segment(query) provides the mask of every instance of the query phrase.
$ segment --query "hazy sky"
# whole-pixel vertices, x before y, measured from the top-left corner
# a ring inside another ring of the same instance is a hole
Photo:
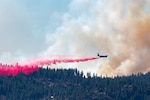
[[[92,61],[78,65],[67,65],[67,67],[77,67],[82,70],[97,72],[98,74],[109,75],[127,75],[133,73],[142,72],[146,72],[150,70],[150,66],[147,60],[150,58],[148,51],[150,50],[149,46],[150,44],[149,28],[150,24],[149,15],[149,10],[150,4],[149,0],[87,0],[22,0],[0,0],[0,61],[4,63],[8,63],[14,61],[18,61],[29,58],[35,57],[40,55],[49,56],[54,55],[77,56],[96,56],[97,52],[100,52],[100,54],[108,54],[110,58]],[[144,60],[141,61],[141,56]],[[142,67],[144,63],[144,67],[140,68]]]
[[[43,0],[45,1],[37,0],[0,0],[0,24],[0,41],[1,39],[0,45],[3,47],[0,49],[0,53],[7,52],[5,51],[11,52],[22,51],[27,52],[38,51],[38,49],[43,49],[45,41],[45,35],[47,31],[54,31],[56,26],[61,23],[61,21],[60,16],[65,12],[68,10],[69,1],[65,0],[61,0],[61,2],[56,2],[56,0]],[[34,48],[30,48],[34,46]],[[40,45],[35,45],[38,44]]]
[[[79,17],[82,12],[78,12],[78,8],[82,10],[82,4],[90,2],[86,0],[81,1],[79,0],[63,0],[59,1],[55,0],[42,0],[44,1],[38,0],[0,0],[0,42],[1,40],[0,45],[1,46],[0,51],[0,61],[3,63],[9,63],[17,61],[17,62],[20,61],[41,55],[51,56],[52,55],[65,55],[81,56],[80,54],[75,53],[76,47],[73,47],[74,44],[71,44],[71,41],[67,41],[65,40],[69,40],[69,36],[65,37],[68,33],[69,32],[64,33],[65,29],[67,32],[66,25],[69,25],[68,21],[67,23],[69,17],[72,18],[70,19]],[[63,40],[66,45],[58,46],[58,42],[63,44]],[[77,34],[73,32],[72,31],[70,39],[74,38],[73,37],[72,34]],[[57,32],[62,29],[64,26],[64,30],[61,32]],[[76,67],[76,65],[69,65],[72,67]],[[97,52],[94,53],[94,57],[95,56]],[[83,56],[87,56],[88,54],[84,55]],[[83,65],[85,64],[81,64],[81,66]],[[77,41],[76,38],[75,41]]]
[[[46,34],[51,34],[51,32],[55,31],[56,27],[61,24],[61,16],[68,10],[69,6],[70,0],[62,0],[58,2],[59,1],[53,0],[43,0],[45,1],[37,0],[0,0],[0,47],[1,45],[0,51],[0,55],[2,55],[4,59],[5,57],[3,56],[22,56],[20,55],[29,56],[36,55],[39,53],[44,51],[48,46],[48,44],[46,44]],[[13,61],[13,58],[9,58],[7,59],[12,59]]]

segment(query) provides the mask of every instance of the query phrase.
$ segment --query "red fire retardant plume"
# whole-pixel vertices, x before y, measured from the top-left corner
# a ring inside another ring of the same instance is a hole
[[[98,57],[89,57],[85,58],[81,58],[71,59],[72,58],[66,59],[68,58],[62,59],[63,58],[59,59],[60,58],[54,59],[43,59],[45,58],[39,59],[32,59],[32,61],[27,62],[23,64],[16,63],[15,65],[11,64],[12,65],[8,65],[6,64],[7,65],[1,64],[0,65],[0,76],[15,76],[21,73],[27,75],[28,75],[36,71],[38,71],[39,67],[41,66],[54,64],[59,63],[68,63],[79,62],[83,62],[85,61],[98,59]]]
[[[26,75],[30,75],[29,74],[38,70],[38,66],[34,66],[24,65],[17,65],[19,64],[13,65],[2,65],[1,63],[0,68],[0,76],[15,76],[19,74],[20,73],[22,73]]]

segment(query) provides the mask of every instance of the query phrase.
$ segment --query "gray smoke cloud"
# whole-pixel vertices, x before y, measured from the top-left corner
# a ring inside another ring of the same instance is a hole
[[[38,30],[35,24],[36,23],[32,15],[35,17],[34,12],[30,12],[21,2],[6,0],[0,0],[0,47],[0,61],[5,63],[10,62],[13,60],[17,61],[26,58],[28,58],[33,55],[61,55],[84,56],[95,56],[98,52],[101,54],[107,54],[109,55],[108,59],[101,59],[97,61],[82,64],[78,65],[71,65],[71,67],[77,67],[82,70],[91,71],[97,72],[97,74],[102,75],[112,76],[119,75],[129,75],[133,73],[143,72],[144,73],[150,71],[150,66],[149,61],[150,57],[149,53],[150,49],[150,27],[150,0],[112,0],[114,1],[106,0],[74,0],[70,3],[68,11],[63,14],[56,13],[55,15],[63,15],[61,16],[56,16],[61,23],[57,24],[54,29],[50,30],[48,27],[53,25],[46,26],[46,29],[51,31],[45,32],[45,29],[42,33],[40,29]],[[48,44],[47,50],[43,49],[45,49]]]
[[[128,75],[134,73],[142,72],[146,72],[150,70],[150,66],[149,61],[150,57],[149,53],[150,49],[150,21],[150,15],[149,11],[150,3],[148,0],[112,0],[114,1],[106,0],[94,0],[96,1],[84,0],[82,2],[78,0],[74,0],[70,5],[70,11],[63,16],[63,21],[62,25],[57,28],[55,32],[51,35],[47,34],[47,42],[50,43],[48,50],[44,53],[49,54],[53,53],[56,54],[69,54],[80,55],[84,56],[85,55],[89,56],[94,55],[98,52],[102,54],[108,54],[109,56],[108,61],[106,62],[102,60],[99,65],[99,67],[96,72],[100,75],[114,76],[115,75]]]

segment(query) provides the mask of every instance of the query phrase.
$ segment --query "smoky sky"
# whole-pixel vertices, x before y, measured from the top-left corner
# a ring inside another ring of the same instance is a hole
[[[105,62],[104,60],[100,60],[97,71],[98,75],[105,75],[109,76],[120,75],[127,75],[140,72],[145,72],[149,71],[149,51],[150,38],[149,31],[150,24],[149,7],[150,4],[148,0],[115,0],[111,1],[107,0],[101,0],[93,2],[91,1],[85,0],[85,2],[74,1],[74,5],[73,5],[70,12],[66,13],[63,17],[63,24],[56,29],[55,33],[52,38],[51,35],[47,35],[47,41],[54,43],[48,48],[47,53],[51,53],[52,52],[56,54],[59,53],[65,54],[84,55],[89,55],[87,56],[95,55],[98,51],[102,54],[108,54],[109,58]],[[75,5],[79,3],[81,5]],[[62,49],[58,49],[61,47]],[[64,47],[65,44],[65,49]]]
[[[3,2],[8,6],[0,6],[1,10],[0,11],[0,46],[1,46],[0,50],[1,56],[0,60],[3,61],[3,59],[7,60],[12,59],[22,59],[29,56],[34,54],[34,56],[39,55],[61,55],[84,56],[96,56],[97,52],[101,54],[106,54],[109,56],[108,59],[101,59],[90,64],[89,63],[85,64],[82,70],[93,69],[100,75],[114,76],[115,75],[129,75],[133,73],[143,72],[144,73],[149,71],[150,69],[149,61],[150,57],[149,53],[150,49],[150,27],[150,10],[149,12],[150,2],[147,0],[112,0],[114,1],[106,0],[97,0],[93,1],[89,0],[72,0],[68,6],[68,10],[62,14],[56,13],[51,16],[56,16],[59,20],[54,19],[58,25],[56,25],[54,29],[50,30],[53,23],[50,23],[50,25],[45,26],[45,30],[39,30],[33,22],[34,17],[30,15],[34,14],[30,12],[24,6],[12,1],[8,2]],[[19,56],[18,58],[14,55],[16,54]],[[60,23],[56,21],[62,21]]]

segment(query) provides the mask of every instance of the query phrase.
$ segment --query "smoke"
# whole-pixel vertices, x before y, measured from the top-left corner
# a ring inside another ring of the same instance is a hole
[[[103,54],[108,54],[110,58],[106,61],[102,60],[99,65],[99,67],[96,72],[100,75],[114,76],[115,75],[129,75],[133,73],[144,72],[150,71],[150,66],[149,61],[150,57],[149,53],[150,49],[150,10],[149,11],[150,3],[148,0],[115,0],[111,1],[107,0],[96,0],[98,1],[82,0],[85,2],[81,2],[74,0],[70,5],[70,11],[63,16],[63,21],[62,25],[57,28],[53,36],[48,34],[47,35],[47,43],[51,43],[48,49],[45,53],[47,54],[54,53],[54,54],[61,53],[65,54],[86,55],[95,55],[95,53],[99,52]],[[65,48],[63,47],[65,44]]]
[[[150,47],[150,28],[149,30],[150,24],[150,15],[146,10],[148,9],[146,8],[149,4],[149,2],[145,0],[136,2],[133,0],[134,2],[129,2],[129,4],[127,6],[127,10],[128,14],[119,22],[121,26],[122,27],[116,27],[114,31],[113,29],[114,32],[112,32],[113,36],[119,37],[117,38],[113,37],[112,40],[113,40],[111,44],[115,50],[115,52],[114,54],[110,53],[110,60],[108,64],[104,64],[103,67],[100,67],[100,71],[99,72],[106,75],[106,74],[110,76],[115,75],[129,75],[133,73],[143,72],[144,73],[148,71],[150,71],[150,67],[149,62],[150,57],[149,53]],[[109,68],[109,72],[108,70]]]
[[[107,54],[110,58],[103,60],[98,60],[97,62],[87,63],[76,68],[80,69],[85,70],[89,69],[91,71],[96,70],[99,75],[105,75],[109,76],[120,75],[129,75],[133,73],[143,72],[144,73],[150,71],[150,66],[149,61],[150,57],[149,53],[150,49],[150,27],[150,4],[149,0],[112,0],[114,1],[106,0],[73,0],[70,4],[67,12],[58,17],[62,24],[57,25],[55,29],[51,30],[39,35],[36,34],[37,38],[30,34],[38,31],[39,30],[34,30],[32,20],[35,18],[31,18],[30,13],[22,6],[14,6],[18,3],[10,3],[11,6],[6,7],[6,11],[2,11],[5,7],[1,5],[0,15],[0,19],[1,23],[0,28],[0,38],[1,42],[0,43],[1,47],[0,51],[1,55],[0,60],[8,62],[15,58],[15,61],[23,59],[31,57],[32,53],[37,53],[41,55],[62,55],[91,56],[95,55],[98,51],[101,54]],[[14,54],[6,51],[12,52],[16,52],[21,51],[26,52],[31,55],[26,55],[21,52]],[[49,62],[46,62],[42,60],[42,62],[37,61],[38,65],[42,63],[46,63],[53,64]],[[43,50],[45,46],[45,40],[47,45],[48,45],[47,50]],[[8,57],[4,57],[6,53]],[[7,39],[9,35],[11,38]],[[45,28],[48,29],[48,26]],[[9,57],[12,59],[8,59]],[[12,35],[9,34],[12,33]]]
[[[55,58],[51,59],[53,58],[43,57],[39,57],[26,61],[22,62],[8,65],[0,64],[0,76],[15,76],[21,73],[27,75],[28,75],[36,71],[38,71],[39,67],[43,67],[45,65],[49,66],[53,64],[62,63],[66,63],[81,62],[86,62],[84,61],[99,59],[96,57],[86,57],[82,58],[84,57],[80,58],[70,58],[64,57],[66,58],[62,57]]]

